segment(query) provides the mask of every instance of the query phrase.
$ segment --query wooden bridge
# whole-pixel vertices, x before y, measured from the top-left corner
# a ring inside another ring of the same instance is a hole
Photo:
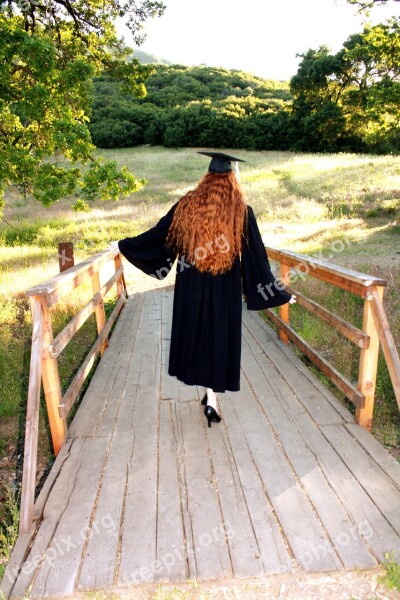
[[[243,307],[241,392],[219,394],[222,422],[208,430],[200,402],[205,390],[183,385],[167,373],[173,294],[172,286],[138,293],[126,298],[120,255],[107,250],[29,291],[34,319],[30,388],[28,400],[20,533],[0,588],[7,598],[65,596],[96,589],[121,590],[127,586],[160,581],[213,580],[229,577],[253,577],[277,574],[373,569],[390,553],[400,556],[400,465],[306,367],[284,341],[290,336],[357,405],[357,420],[364,425],[371,422],[377,355],[380,338],[397,394],[399,378],[398,360],[381,302],[384,281],[314,260],[309,273],[365,298],[363,330],[358,330],[301,294],[298,301],[359,345],[361,349],[359,387],[345,379],[289,327],[288,305],[270,316],[281,329],[281,340],[258,314]],[[57,356],[93,310],[97,318],[99,337],[64,397],[58,379]],[[57,460],[34,503],[38,412],[42,380]],[[94,297],[54,340],[51,332],[50,307],[87,278],[92,278]],[[69,429],[65,419],[98,352],[103,355]],[[269,255],[282,264],[282,277],[288,282],[290,269],[313,262],[292,253],[268,249]],[[108,322],[104,318],[103,297],[117,283],[119,300]],[[116,271],[103,285],[99,273],[112,263]],[[115,328],[108,341],[111,326],[116,320]]]

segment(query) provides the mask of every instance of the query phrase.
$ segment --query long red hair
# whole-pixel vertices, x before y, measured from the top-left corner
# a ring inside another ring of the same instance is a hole
[[[166,240],[167,246],[172,248],[189,263],[194,264],[199,271],[212,273],[214,275],[222,273],[230,269],[237,255],[241,252],[244,221],[247,214],[247,207],[238,180],[233,172],[227,173],[207,173],[195,188],[181,198],[175,210],[173,219]]]

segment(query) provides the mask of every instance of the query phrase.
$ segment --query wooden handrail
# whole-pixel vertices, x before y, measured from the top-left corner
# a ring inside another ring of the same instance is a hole
[[[56,456],[65,442],[67,434],[67,417],[98,354],[104,352],[108,343],[108,336],[112,326],[126,302],[127,294],[121,258],[118,250],[110,248],[93,256],[48,280],[25,291],[29,299],[33,318],[33,326],[29,383],[25,432],[25,441],[21,499],[20,523],[19,527],[20,533],[27,533],[33,525],[36,473],[40,392],[42,382],[44,391],[54,451]],[[98,337],[65,394],[62,395],[57,359],[61,352],[84,323],[93,312],[95,312]],[[91,278],[93,297],[53,340],[50,308],[72,291]],[[118,300],[108,320],[106,321],[103,298],[116,283]],[[100,270],[111,263],[115,272],[104,285],[100,287]]]
[[[264,311],[267,317],[272,320],[278,329],[280,339],[286,344],[290,338],[300,349],[344,394],[356,407],[356,422],[371,430],[373,412],[379,349],[381,343],[398,404],[400,409],[400,363],[383,305],[383,293],[387,284],[386,280],[341,267],[322,259],[317,259],[286,250],[280,250],[266,246],[267,257],[280,263],[280,278],[290,293],[297,295],[298,304],[337,330],[360,347],[359,371],[357,388],[341,374],[300,336],[289,326],[289,303],[279,307],[279,318],[270,308]],[[290,287],[292,270],[301,277],[308,275],[352,293],[364,299],[364,313],[362,331],[319,304]]]

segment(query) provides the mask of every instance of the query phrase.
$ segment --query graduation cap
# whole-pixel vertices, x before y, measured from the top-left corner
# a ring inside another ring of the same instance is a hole
[[[200,151],[197,153],[203,154],[212,158],[209,167],[209,172],[220,173],[224,173],[232,171],[231,161],[245,162],[244,160],[219,152],[210,152]]]

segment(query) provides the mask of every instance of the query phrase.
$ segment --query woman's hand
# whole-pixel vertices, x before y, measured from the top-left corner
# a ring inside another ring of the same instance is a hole
[[[289,301],[290,304],[296,303],[297,301],[297,297],[296,295],[292,295]]]
[[[119,251],[118,242],[119,241],[112,241],[109,246],[109,247],[111,250],[115,250]]]

